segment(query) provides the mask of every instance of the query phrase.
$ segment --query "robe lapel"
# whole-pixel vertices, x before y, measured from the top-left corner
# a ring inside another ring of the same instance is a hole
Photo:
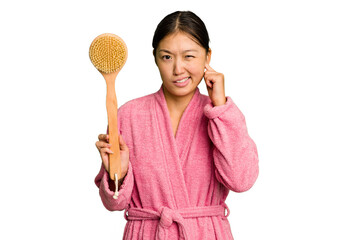
[[[190,207],[190,203],[187,189],[185,184],[183,171],[182,168],[183,158],[188,156],[186,153],[189,149],[190,144],[198,122],[202,114],[199,114],[200,94],[198,87],[189,104],[185,110],[180,120],[176,135],[176,139],[173,135],[170,116],[163,91],[161,86],[160,90],[155,93],[156,103],[156,115],[158,127],[160,131],[161,141],[162,148],[164,152],[164,163],[163,167],[168,175],[169,182],[171,186],[174,203],[170,207],[177,208],[175,209]]]
[[[180,120],[177,131],[175,140],[176,142],[179,158],[182,165],[183,165],[187,156],[193,139],[194,133],[196,132],[197,128],[200,124],[200,120],[203,114],[200,108],[201,105],[199,88],[197,88],[195,93],[184,112]]]

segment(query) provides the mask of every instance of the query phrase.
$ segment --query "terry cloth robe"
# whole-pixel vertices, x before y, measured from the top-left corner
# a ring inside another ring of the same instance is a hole
[[[128,172],[120,188],[118,199],[113,199],[114,192],[109,189],[109,176],[103,165],[95,179],[95,183],[99,188],[100,196],[105,208],[111,211],[124,210],[124,216],[127,221],[123,236],[125,240],[132,239],[169,239],[210,240],[219,239],[224,240],[233,239],[227,215],[229,214],[225,201],[229,191],[242,192],[251,188],[258,177],[258,157],[256,145],[248,134],[244,116],[234,103],[230,97],[226,97],[226,104],[219,106],[213,106],[209,97],[200,93],[198,87],[181,118],[174,138],[170,117],[162,87],[156,92],[130,101],[121,106],[118,111],[119,130],[123,137],[130,151],[130,158]]]

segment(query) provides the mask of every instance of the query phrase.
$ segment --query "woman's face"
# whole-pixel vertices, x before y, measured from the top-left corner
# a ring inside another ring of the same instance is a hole
[[[155,53],[155,58],[157,66],[158,66],[163,83],[165,94],[170,95],[173,97],[179,97],[186,96],[194,92],[204,75],[205,63],[209,63],[211,55],[211,50],[207,54],[205,49],[189,37],[187,33],[177,32],[167,36],[161,40]]]

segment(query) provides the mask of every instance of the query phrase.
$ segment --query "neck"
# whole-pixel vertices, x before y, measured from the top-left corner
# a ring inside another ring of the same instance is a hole
[[[163,85],[163,90],[166,102],[170,113],[176,113],[174,112],[181,113],[186,109],[192,98],[195,93],[195,91],[194,91],[187,95],[183,96],[174,96],[167,92]]]

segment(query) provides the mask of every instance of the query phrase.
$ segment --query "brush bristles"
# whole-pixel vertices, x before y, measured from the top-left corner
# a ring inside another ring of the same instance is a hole
[[[100,35],[94,39],[90,46],[89,53],[90,59],[94,66],[100,71],[105,73],[109,73],[117,71],[123,67],[127,59],[127,48],[125,42],[121,38],[114,34],[106,33]]]

